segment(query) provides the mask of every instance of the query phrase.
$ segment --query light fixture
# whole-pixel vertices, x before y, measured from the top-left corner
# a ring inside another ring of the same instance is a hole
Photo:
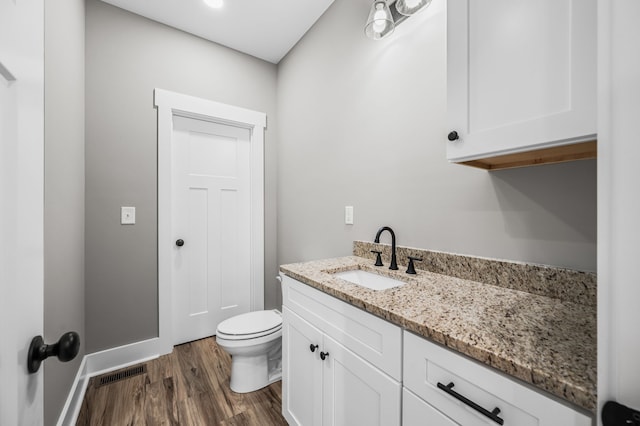
[[[392,17],[391,12],[385,0],[375,0],[369,13],[365,29],[366,36],[374,40],[379,40],[387,36],[393,32],[395,27],[394,21]]]
[[[224,3],[223,0],[204,0],[204,3],[209,7],[217,9],[222,7]]]
[[[397,0],[395,4],[396,9],[400,14],[408,16],[412,15],[426,8],[431,2],[431,0]]]

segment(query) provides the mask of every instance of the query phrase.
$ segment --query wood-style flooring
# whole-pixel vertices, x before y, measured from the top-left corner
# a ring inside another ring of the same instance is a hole
[[[234,394],[229,387],[231,358],[220,348],[213,337],[177,346],[172,353],[146,363],[147,369],[146,373],[98,387],[100,377],[94,377],[89,382],[76,425],[173,425],[266,426],[287,424],[281,413],[281,382],[277,382],[261,390],[245,394]]]

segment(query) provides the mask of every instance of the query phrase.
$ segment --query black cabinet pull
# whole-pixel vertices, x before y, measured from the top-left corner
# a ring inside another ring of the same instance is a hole
[[[182,247],[184,244],[184,240],[180,239],[179,238],[176,242],[176,244],[178,247]]]
[[[451,131],[448,135],[448,140],[450,141],[454,141],[459,139],[459,135],[458,135],[457,131]]]
[[[309,348],[311,352],[315,352],[315,351],[318,347],[318,345],[316,345],[310,344],[310,347]]]
[[[320,358],[324,361],[329,355],[329,353],[328,352],[324,353],[326,352],[320,352]]]
[[[500,425],[504,425],[504,420],[498,416],[501,410],[497,407],[490,411],[489,411],[472,401],[453,390],[454,384],[455,383],[451,382],[446,386],[439,382],[438,381],[437,387],[465,404],[475,410],[492,420]]]

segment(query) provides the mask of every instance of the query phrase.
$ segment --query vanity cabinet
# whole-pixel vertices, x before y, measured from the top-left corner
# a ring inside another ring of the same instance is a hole
[[[447,158],[451,161],[488,169],[502,168],[596,157],[596,30],[597,0],[479,0],[447,0],[448,126]]]
[[[437,425],[493,425],[503,424],[507,426],[591,426],[592,421],[591,417],[581,413],[560,402],[532,389],[489,368],[411,333],[405,331],[404,342],[404,399],[403,426],[414,426],[426,424],[419,419],[432,418]]]
[[[282,392],[283,414],[289,424],[306,426],[372,424],[399,426],[401,421],[401,364],[402,336],[400,328],[288,277],[283,276],[283,387]]]
[[[391,323],[287,276],[282,276],[283,294],[283,351],[282,414],[291,426],[353,425],[418,426],[490,425],[523,426],[592,426],[592,418],[559,400],[453,351],[407,331]]]

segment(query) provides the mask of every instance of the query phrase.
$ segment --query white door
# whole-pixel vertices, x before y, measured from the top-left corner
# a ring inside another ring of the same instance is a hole
[[[27,353],[32,337],[43,334],[43,118],[44,109],[43,88],[43,1],[26,1],[0,0],[0,275],[0,425],[42,425],[43,419],[42,368],[37,374],[27,374]]]
[[[250,181],[251,174],[250,131],[244,128],[192,118],[174,116],[172,142],[172,173],[173,181],[172,202],[173,234],[176,240],[173,259],[174,345],[214,335],[218,324],[225,319],[249,311],[251,299],[251,204]]]
[[[285,307],[283,307],[283,349],[282,414],[290,425],[305,426],[320,426],[322,422],[322,371],[323,365],[319,355],[322,349],[323,333]]]
[[[373,366],[326,335],[320,347],[324,354],[323,367],[323,426],[330,426],[368,425],[391,426],[400,426],[401,418],[401,384]]]

